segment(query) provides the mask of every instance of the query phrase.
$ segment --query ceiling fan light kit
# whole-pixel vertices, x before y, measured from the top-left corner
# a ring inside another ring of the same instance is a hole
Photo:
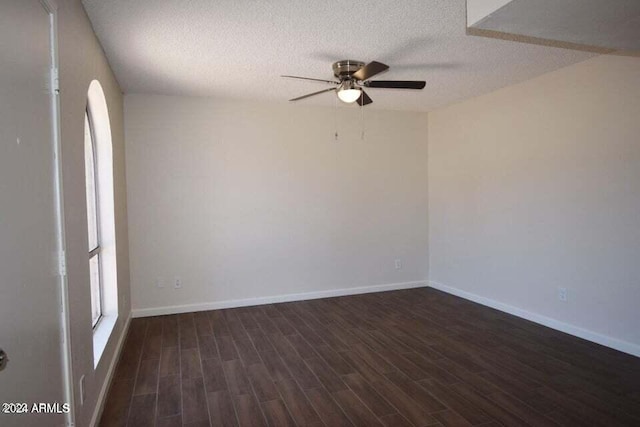
[[[332,66],[333,72],[338,81],[327,80],[287,75],[283,75],[283,77],[322,82],[337,85],[333,88],[326,89],[291,99],[289,101],[296,101],[313,96],[328,92],[334,91],[342,102],[349,104],[357,102],[361,107],[373,103],[372,99],[367,95],[363,88],[418,89],[423,89],[426,83],[423,81],[369,81],[370,78],[389,69],[388,65],[375,61],[366,64],[362,61],[348,60],[336,61]]]
[[[354,80],[345,80],[340,86],[337,90],[337,95],[340,100],[345,103],[350,104],[356,102],[361,96],[362,90],[358,87],[356,87]]]

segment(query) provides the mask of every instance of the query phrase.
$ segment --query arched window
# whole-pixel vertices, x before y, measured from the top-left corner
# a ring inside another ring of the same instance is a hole
[[[96,327],[102,316],[102,283],[101,276],[100,241],[99,224],[100,220],[99,215],[97,194],[98,180],[96,168],[96,156],[95,139],[93,135],[93,128],[89,116],[89,112],[85,111],[84,149],[85,155],[85,174],[87,209],[88,235],[88,244],[91,298],[92,327]]]
[[[94,363],[96,367],[117,320],[118,310],[118,300],[114,200],[112,142],[109,115],[105,97],[100,82],[93,80],[88,91],[88,100],[84,120],[84,137],[85,171],[87,211],[89,282],[91,301],[91,325],[94,331]]]

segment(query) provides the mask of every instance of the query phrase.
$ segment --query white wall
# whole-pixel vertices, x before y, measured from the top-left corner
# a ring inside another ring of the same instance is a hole
[[[426,114],[366,110],[366,140],[360,140],[361,118],[358,107],[339,108],[339,142],[334,141],[334,110],[330,108],[309,108],[300,103],[292,105],[261,105],[218,101],[211,99],[129,95],[124,98],[133,310],[215,302],[423,280],[427,279],[427,127]],[[174,276],[182,278],[182,290],[173,290]],[[394,259],[402,259],[402,270],[394,269]],[[158,278],[164,279],[166,288],[156,287]]]
[[[612,339],[610,343],[630,351],[640,351],[640,204],[640,59],[603,56],[429,114],[429,217],[430,279],[434,282],[547,317]],[[567,287],[569,294],[568,303],[559,302],[557,287]]]
[[[76,425],[88,426],[96,406],[125,323],[130,313],[129,271],[123,117],[123,96],[91,27],[90,23],[79,0],[57,0],[59,7],[59,29],[60,85],[63,176],[68,278],[71,308],[71,330],[76,408]],[[87,227],[84,164],[84,113],[86,108],[88,87],[93,79],[99,80],[105,93],[110,118],[113,147],[114,196],[117,257],[118,298],[119,318],[111,338],[108,342],[99,365],[94,371],[93,360],[88,255],[87,250]],[[80,406],[79,381],[82,375],[86,375],[86,402]]]
[[[50,15],[38,1],[13,1],[0,4],[0,161],[0,347],[6,352],[8,360],[6,368],[0,371],[0,425],[4,427],[36,427],[44,425],[60,425],[64,423],[63,416],[54,414],[16,413],[5,408],[5,404],[22,402],[30,406],[33,402],[63,402],[63,376],[61,371],[60,286],[57,265],[58,245],[54,185],[54,148],[52,128],[51,97],[49,73],[51,66],[50,39]]]

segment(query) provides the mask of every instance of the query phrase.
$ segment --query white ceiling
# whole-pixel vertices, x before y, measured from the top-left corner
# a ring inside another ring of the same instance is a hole
[[[332,77],[331,62],[342,59],[385,62],[392,68],[379,78],[427,80],[427,87],[421,91],[405,91],[382,89],[368,89],[374,108],[425,111],[489,92],[589,58],[594,55],[589,53],[466,35],[465,0],[354,0],[348,1],[232,0],[83,0],[85,7],[117,78],[124,92],[200,96],[250,100],[286,102],[290,98],[326,88],[323,83],[289,80],[278,76],[286,74],[328,79]],[[333,106],[335,97],[331,92],[298,102],[305,105]]]

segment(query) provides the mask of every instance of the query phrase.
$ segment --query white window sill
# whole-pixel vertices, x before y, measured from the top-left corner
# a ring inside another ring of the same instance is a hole
[[[105,316],[103,315],[93,332],[93,342],[94,364],[94,369],[96,368],[99,362],[117,321],[117,315],[113,315]]]

